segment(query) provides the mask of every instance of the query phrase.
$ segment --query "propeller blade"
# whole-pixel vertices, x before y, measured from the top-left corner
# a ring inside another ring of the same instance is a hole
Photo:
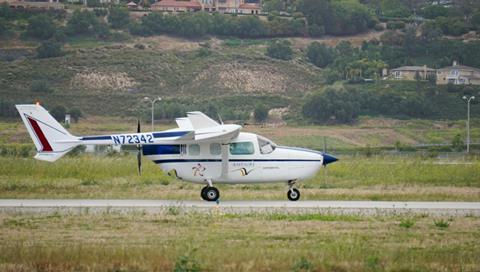
[[[323,153],[326,153],[327,151],[327,143],[325,135],[323,139],[324,140]]]
[[[142,161],[141,157],[142,159],[141,147],[138,151],[137,156],[137,160],[138,172],[140,176],[141,174],[141,169]]]
[[[142,147],[139,143],[137,146],[137,163],[138,171],[139,175],[141,175],[142,157]],[[141,120],[137,119],[137,133],[139,133],[141,132],[141,128],[140,121]]]

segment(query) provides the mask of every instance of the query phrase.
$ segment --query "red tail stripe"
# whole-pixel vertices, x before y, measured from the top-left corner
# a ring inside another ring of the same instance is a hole
[[[53,150],[47,139],[38,124],[37,121],[29,117],[27,117],[34,131],[41,143],[43,148],[41,151],[43,152],[46,151],[53,151]]]

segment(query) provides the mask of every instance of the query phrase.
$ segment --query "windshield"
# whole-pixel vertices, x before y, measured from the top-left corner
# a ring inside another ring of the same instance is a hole
[[[257,136],[258,138],[258,142],[261,154],[268,154],[274,151],[277,145],[270,140],[262,136]]]

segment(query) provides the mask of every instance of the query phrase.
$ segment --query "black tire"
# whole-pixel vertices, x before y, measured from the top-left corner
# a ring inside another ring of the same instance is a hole
[[[206,186],[201,189],[201,194],[200,194],[202,199],[204,200],[208,200],[206,196],[206,191],[208,188],[208,186]]]
[[[300,199],[300,194],[299,190],[295,189],[297,188],[293,188],[287,191],[287,196],[290,201],[296,201]]]
[[[206,187],[204,193],[205,198],[203,198],[207,201],[216,201],[219,199],[220,195],[219,191],[217,188],[213,187]]]

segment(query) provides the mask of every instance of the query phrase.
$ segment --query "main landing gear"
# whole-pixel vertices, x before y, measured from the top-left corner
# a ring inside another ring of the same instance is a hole
[[[217,188],[213,187],[212,181],[211,180],[207,180],[208,185],[201,189],[201,196],[203,200],[210,201],[216,201],[219,199],[220,195],[219,191]]]
[[[289,190],[287,192],[287,196],[290,201],[296,201],[300,199],[300,191],[298,189],[294,188],[293,187],[295,183],[295,180],[290,180],[289,182],[288,180]]]
[[[201,196],[203,200],[210,201],[216,201],[219,199],[220,195],[219,191],[217,188],[209,186],[205,186],[201,191]]]

